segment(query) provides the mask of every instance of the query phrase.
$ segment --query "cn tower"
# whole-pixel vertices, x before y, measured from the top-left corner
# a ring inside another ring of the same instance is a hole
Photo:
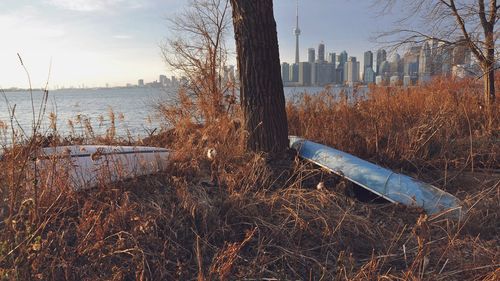
[[[299,37],[301,33],[301,31],[299,27],[299,16],[298,11],[299,13],[298,4],[298,0],[297,0],[296,9],[296,26],[294,30],[294,33],[296,37],[296,42],[295,59],[295,63],[298,64],[300,60],[299,59]]]

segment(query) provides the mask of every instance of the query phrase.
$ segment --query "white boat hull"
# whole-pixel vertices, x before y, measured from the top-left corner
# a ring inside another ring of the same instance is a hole
[[[380,196],[393,203],[400,203],[409,206],[417,206],[422,208],[429,214],[436,214],[446,212],[453,217],[460,216],[461,209],[459,200],[450,194],[429,184],[417,180],[405,175],[399,174],[339,150],[294,136],[290,136],[290,146],[298,151],[300,157],[305,159],[331,171],[368,190]]]
[[[36,164],[36,173],[35,177],[40,184],[51,187],[58,186],[67,186],[74,190],[87,189],[101,184],[105,184],[144,175],[150,174],[164,170],[167,166],[170,150],[162,148],[151,147],[147,147],[91,145],[75,145],[71,146],[63,146],[43,148],[37,157]]]

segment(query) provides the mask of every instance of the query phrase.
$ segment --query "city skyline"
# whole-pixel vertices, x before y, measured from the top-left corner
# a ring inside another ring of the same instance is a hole
[[[0,32],[8,39],[3,44],[0,59],[2,63],[0,70],[0,88],[27,87],[27,79],[17,57],[19,52],[30,73],[33,87],[40,87],[47,82],[49,68],[51,69],[49,87],[59,87],[84,84],[90,87],[103,86],[107,83],[112,86],[122,85],[136,81],[140,78],[151,81],[155,80],[159,73],[173,75],[162,60],[159,46],[163,40],[170,35],[167,26],[167,18],[182,10],[186,6],[186,1],[174,0],[109,0],[105,1],[91,0],[42,0],[38,1],[18,0],[3,0],[0,6]],[[376,27],[366,23],[374,20],[375,8],[369,3],[319,0],[313,4],[303,1],[299,1],[300,23],[300,46],[314,47],[318,41],[323,41],[328,49],[349,49],[354,56],[359,58],[369,44],[373,50],[375,46],[368,40],[371,35],[388,27],[394,18],[389,16],[382,21],[378,21]],[[276,1],[274,11],[278,29],[278,36],[280,47],[280,57],[282,61],[292,61],[295,55],[296,0]],[[349,30],[345,30],[345,24],[353,15],[358,19],[350,22]],[[230,44],[234,44],[232,33],[226,38]],[[299,56],[303,58],[307,55],[302,51]]]
[[[398,52],[394,52],[391,56],[387,56],[387,51],[383,48],[376,50],[376,58],[371,50],[365,51],[363,55],[363,64],[354,56],[350,56],[346,49],[339,54],[335,52],[328,52],[328,58],[325,60],[325,47],[324,43],[319,43],[317,49],[317,57],[315,48],[307,48],[307,60],[295,61],[293,63],[281,62],[281,75],[285,86],[306,86],[346,85],[350,86],[374,83],[378,85],[402,85],[406,86],[429,82],[433,76],[439,75],[463,78],[467,76],[480,75],[480,66],[468,48],[463,44],[448,44],[435,40],[430,39],[418,45],[414,45],[404,50],[403,58]],[[463,40],[461,36],[457,41]]]

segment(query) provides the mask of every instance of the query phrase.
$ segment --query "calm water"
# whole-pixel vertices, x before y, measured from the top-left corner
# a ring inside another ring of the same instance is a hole
[[[56,121],[58,132],[63,135],[68,135],[73,128],[76,134],[83,135],[85,122],[84,120],[88,120],[97,135],[105,134],[106,130],[110,125],[110,111],[114,112],[117,135],[121,137],[130,136],[134,138],[147,136],[152,131],[161,127],[162,123],[157,117],[154,105],[161,101],[165,101],[172,97],[173,90],[153,88],[122,88],[120,89],[99,89],[65,90],[50,91],[45,115],[42,119],[42,133],[50,132],[49,123],[49,113],[53,113],[57,116]],[[33,118],[30,97],[28,92],[6,92],[5,96],[11,108],[15,106],[15,117],[20,126],[29,136],[31,133],[31,126]],[[300,93],[307,92],[312,94],[322,91],[323,87],[287,87],[284,94],[288,99]],[[0,105],[0,121],[10,126],[10,117],[7,102],[1,96]],[[9,144],[10,129],[6,130],[0,129],[0,144]],[[42,92],[33,92],[35,111],[38,113],[42,97]],[[341,90],[334,88],[334,92]],[[73,127],[68,124],[72,121]]]
[[[144,136],[156,128],[160,127],[160,121],[156,118],[153,106],[157,101],[167,99],[168,95],[165,89],[145,88],[124,88],[122,89],[106,89],[64,90],[50,91],[49,93],[46,111],[42,124],[42,132],[49,132],[49,113],[53,112],[57,117],[57,128],[60,134],[70,134],[71,128],[68,123],[72,122],[76,134],[82,134],[85,120],[89,120],[96,134],[104,134],[110,123],[110,111],[115,114],[115,124],[118,135],[123,137],[129,134],[133,137]],[[30,96],[28,92],[6,92],[5,95],[11,108],[15,105],[15,116],[21,128],[30,136],[33,117]],[[0,102],[0,120],[10,125],[10,120],[7,102],[3,98]],[[33,92],[33,97],[35,108],[35,112],[39,112],[43,92]],[[1,142],[10,143],[3,132]]]

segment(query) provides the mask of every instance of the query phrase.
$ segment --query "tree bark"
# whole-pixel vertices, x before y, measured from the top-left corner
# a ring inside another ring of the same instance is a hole
[[[487,39],[486,40],[486,59],[484,63],[484,67],[483,71],[485,72],[484,96],[485,102],[488,106],[495,102],[495,61],[495,49],[493,36],[494,36],[492,29],[489,34],[486,35]]]
[[[488,130],[491,130],[493,125],[494,114],[493,109],[493,105],[495,101],[495,48],[494,29],[494,25],[496,18],[496,10],[493,11],[495,15],[490,15],[490,20],[487,20],[484,13],[484,7],[480,7],[480,17],[485,37],[484,46],[484,56],[485,58],[482,62],[483,69],[484,75],[483,79],[484,83],[484,99],[487,118],[487,126]],[[496,5],[496,1],[490,0],[490,6],[493,10]]]
[[[484,75],[483,79],[484,83],[484,98],[486,106],[488,106],[492,105],[495,101],[495,71],[493,70],[494,66],[494,64],[485,64],[487,65],[483,67]]]
[[[245,128],[248,134],[247,143],[247,149],[251,151],[265,152],[273,154],[280,154],[288,148],[288,132],[283,84],[280,72],[280,64],[276,25],[273,13],[273,0],[231,0],[233,11],[233,22],[235,35],[240,85],[241,104],[245,120]]]

